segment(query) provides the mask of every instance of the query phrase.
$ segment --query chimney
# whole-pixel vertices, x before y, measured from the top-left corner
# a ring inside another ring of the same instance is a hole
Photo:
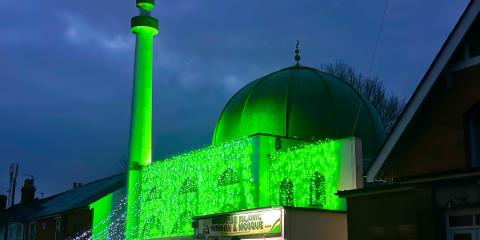
[[[0,195],[0,211],[6,210],[7,202],[7,196],[5,195]]]
[[[25,179],[24,184],[24,185],[21,190],[21,203],[27,203],[33,201],[35,197],[35,193],[36,189],[34,185],[34,179]]]
[[[82,183],[80,182],[74,182],[73,185],[73,189],[74,189],[78,188],[82,186]]]

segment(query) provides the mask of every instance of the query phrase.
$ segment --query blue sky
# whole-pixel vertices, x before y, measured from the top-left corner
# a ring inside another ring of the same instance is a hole
[[[93,0],[72,1],[26,0],[20,4],[15,0],[0,0],[0,120],[0,194],[7,190],[9,162],[20,163],[19,186],[27,175],[35,175],[37,190],[46,196],[71,188],[73,182],[79,181],[84,183],[119,172],[127,156],[130,106],[133,69],[134,35],[129,32],[130,17],[138,14],[133,1]],[[301,43],[302,64],[314,67],[339,60],[351,65],[360,72],[367,74],[386,0],[353,1],[341,0],[241,0],[222,1],[218,0],[157,0],[157,7],[152,14],[160,20],[160,33],[155,40],[154,71],[154,158],[158,159],[209,144],[216,120],[228,98],[245,84],[263,75],[294,64],[293,51],[297,38]],[[392,92],[405,99],[410,96],[468,3],[468,0],[390,0],[372,74],[379,77]]]

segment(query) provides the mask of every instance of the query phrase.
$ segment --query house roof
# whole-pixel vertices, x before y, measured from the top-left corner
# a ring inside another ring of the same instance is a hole
[[[43,199],[38,199],[34,201],[27,203],[23,203],[17,204],[9,208],[4,211],[0,211],[0,225],[2,225],[9,222],[17,222],[22,221],[27,218],[28,218],[31,213],[38,211],[43,207],[41,206],[44,202],[49,200],[56,196],[57,195]]]
[[[66,212],[84,208],[88,208],[89,204],[94,202],[108,194],[120,188],[125,186],[125,174],[122,173],[92,182],[81,186],[44,199],[39,199],[27,204],[18,204],[4,211],[0,212],[0,224],[10,222],[17,222],[32,219],[37,219],[59,214]]]
[[[479,14],[480,10],[480,0],[472,0],[469,4],[439,52],[410,99],[394,127],[381,148],[375,160],[368,170],[366,176],[368,182],[374,182],[393,149],[412,120],[420,107],[430,92],[435,83],[446,67],[448,62]]]

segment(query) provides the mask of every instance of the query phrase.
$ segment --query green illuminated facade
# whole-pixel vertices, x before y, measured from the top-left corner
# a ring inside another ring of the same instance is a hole
[[[139,213],[140,223],[140,239],[162,238],[184,236],[193,236],[192,217],[272,206],[288,206],[337,210],[345,210],[345,202],[334,194],[341,184],[339,178],[341,171],[351,171],[351,169],[340,169],[342,164],[354,159],[344,158],[342,153],[354,146],[354,139],[308,143],[271,136],[257,135],[190,152],[161,161],[155,162],[143,169],[141,175],[141,209]],[[279,142],[292,146],[284,149],[278,146]],[[353,187],[354,181],[346,184]],[[352,165],[344,164],[343,168]]]
[[[211,146],[152,163],[152,79],[153,39],[158,33],[158,21],[149,15],[155,4],[154,0],[136,0],[141,15],[132,18],[131,30],[136,36],[134,84],[132,98],[129,167],[127,181],[127,198],[114,204],[110,195],[91,205],[95,212],[92,239],[118,239],[114,236],[129,239],[153,239],[183,237],[193,237],[192,217],[268,207],[285,206],[346,211],[345,202],[334,194],[338,191],[355,188],[363,184],[362,171],[363,165],[367,166],[371,157],[379,148],[385,136],[385,130],[378,115],[370,103],[364,99],[348,84],[330,75],[299,64],[298,48],[296,58],[297,64],[257,79],[240,90],[231,98],[222,112],[216,125]],[[122,207],[126,207],[126,214],[120,216],[112,214],[122,212]],[[125,227],[118,227],[122,218],[125,223]]]
[[[91,239],[100,240],[116,240],[125,239],[125,226],[126,222],[125,213],[126,202],[125,193],[124,189],[119,189],[102,198],[90,205],[90,209],[93,209],[93,217],[91,233]]]

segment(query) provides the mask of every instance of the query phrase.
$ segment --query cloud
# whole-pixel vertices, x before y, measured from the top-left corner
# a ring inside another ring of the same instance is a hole
[[[130,17],[139,13],[131,1],[106,0],[102,1],[56,1],[52,0],[30,1],[19,8],[16,1],[0,0],[7,4],[0,6],[0,65],[3,69],[0,73],[0,133],[0,150],[2,159],[21,161],[23,171],[35,174],[40,190],[48,195],[71,187],[72,178],[87,181],[107,176],[118,170],[110,168],[128,151],[128,139],[135,38],[129,31]],[[249,81],[293,64],[293,52],[296,39],[301,41],[302,64],[313,66],[340,59],[361,71],[367,68],[385,1],[351,1],[335,0],[326,1],[300,0],[294,4],[285,0],[207,1],[189,0],[182,1],[166,0],[159,1],[153,13],[160,21],[160,34],[155,38],[154,71],[154,113],[155,159],[209,144],[216,120],[229,98]],[[437,49],[465,6],[467,1],[431,0],[425,1],[408,0],[392,2],[374,73],[395,90],[405,86],[399,94],[408,95],[417,84]],[[439,11],[430,11],[433,2]],[[408,52],[423,56],[413,58]],[[0,179],[6,179],[5,173],[0,173]]]
[[[244,82],[237,78],[236,76],[232,75],[228,75],[224,78],[223,82],[224,84],[224,88],[226,92],[231,93],[237,91],[243,86]]]
[[[131,49],[131,47],[134,42],[130,36],[127,37],[126,34],[120,34],[107,31],[103,29],[97,27],[96,28],[94,24],[90,24],[86,21],[80,17],[69,15],[64,15],[64,19],[66,22],[65,36],[69,42],[80,45],[89,46],[99,46],[105,49],[110,50],[126,50]]]

